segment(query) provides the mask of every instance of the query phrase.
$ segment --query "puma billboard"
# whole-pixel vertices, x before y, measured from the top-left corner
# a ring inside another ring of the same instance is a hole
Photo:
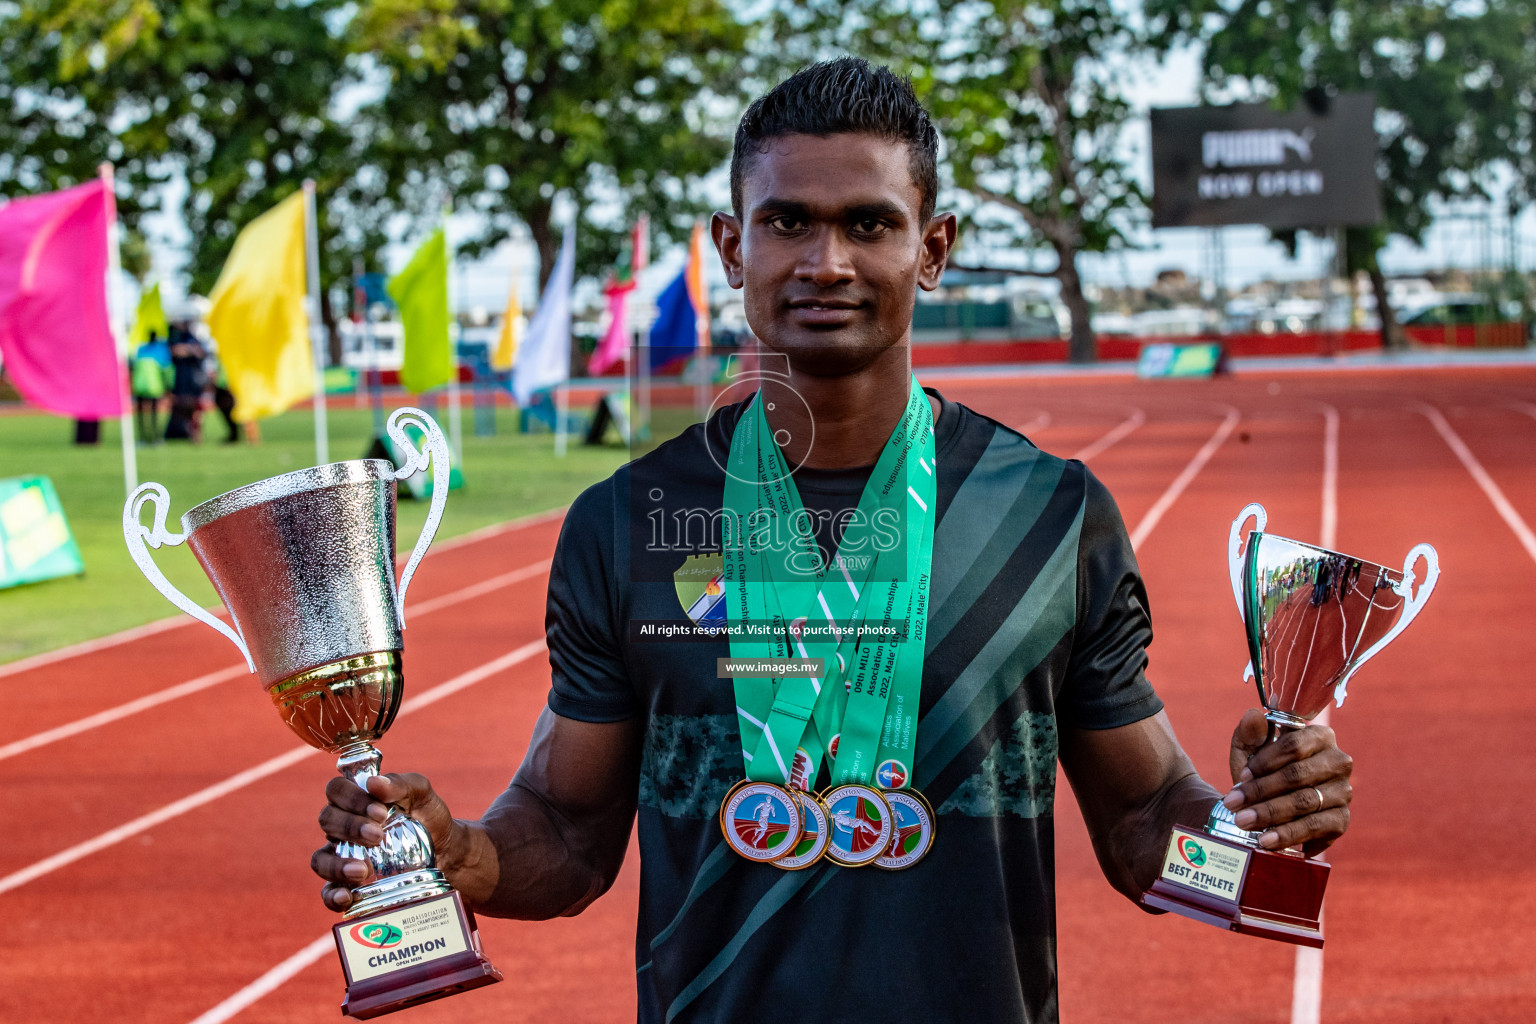
[[[1254,223],[1275,228],[1310,228],[1374,224],[1382,215],[1375,164],[1374,99],[1368,92],[1333,96],[1321,112],[1308,108],[1280,112],[1262,104],[1151,110],[1153,173],[1153,227],[1213,226]]]

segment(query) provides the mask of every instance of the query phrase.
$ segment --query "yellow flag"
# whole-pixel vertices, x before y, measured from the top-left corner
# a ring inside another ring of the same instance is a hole
[[[232,418],[241,423],[277,414],[314,394],[314,368],[305,303],[306,291],[304,195],[299,191],[250,223],[241,231],[211,295],[211,309],[206,319],[236,401]]]
[[[519,266],[514,256],[512,269],[509,299],[503,318],[497,344],[492,359],[492,369],[505,370],[512,367],[524,324],[519,292]]]
[[[148,342],[151,334],[157,334],[161,341],[167,340],[169,329],[160,294],[160,285],[158,282],[141,294],[134,322],[128,339],[132,350]]]

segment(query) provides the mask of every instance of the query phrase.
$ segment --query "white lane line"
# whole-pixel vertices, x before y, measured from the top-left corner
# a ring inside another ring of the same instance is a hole
[[[323,956],[328,951],[335,952],[336,945],[332,935],[327,933],[304,947],[243,988],[193,1020],[190,1024],[222,1024],[276,989]]]
[[[0,665],[0,679],[9,676],[116,646],[183,626],[195,621],[188,616],[178,614],[102,637],[96,638]],[[488,539],[509,532],[537,525],[562,517],[569,507],[562,507],[517,518],[485,527],[435,544],[431,553],[436,553]],[[209,609],[222,614],[222,604]],[[403,556],[396,561],[405,561]]]
[[[248,674],[243,663],[209,673],[103,711],[4,745],[0,745],[0,761],[114,722],[173,700]],[[551,564],[550,560],[544,560],[408,607],[409,617],[435,611],[478,597],[495,590],[547,572]]]
[[[1051,418],[1048,412],[1041,412],[1031,420],[1017,428],[1018,432],[1028,437],[1031,432],[1044,430],[1050,426]]]
[[[544,559],[437,597],[409,605],[406,610],[409,617],[432,612],[481,596],[501,588],[548,572],[552,564],[551,559]]]
[[[1145,423],[1146,419],[1144,411],[1135,407],[1129,417],[1100,438],[1071,456],[1070,459],[1086,462],[1101,454]]]
[[[1453,429],[1438,409],[1426,404],[1419,406],[1419,411],[1425,415],[1483,491],[1499,514],[1514,533],[1529,556],[1536,562],[1536,536],[1461,438]]]
[[[1291,1014],[1291,1024],[1319,1024],[1320,1019],[1323,966],[1322,949],[1297,945],[1293,986],[1293,1000]],[[1319,911],[1319,928],[1323,922],[1323,911]],[[1323,724],[1321,716],[1316,720]]]
[[[446,551],[465,546],[508,533],[562,518],[570,506],[560,507],[526,515],[498,523],[494,523],[440,542],[435,541],[429,553]]]
[[[188,616],[178,614],[100,638],[89,640],[0,665],[0,678],[12,675],[161,633],[197,621]],[[217,613],[223,610],[221,604],[209,609]]]
[[[1295,958],[1291,1015],[1291,1024],[1320,1024],[1324,957],[1322,949],[1297,945]],[[1324,405],[1325,422],[1320,547],[1332,550],[1337,547],[1337,488],[1339,457],[1339,412],[1334,407]],[[1314,722],[1326,726],[1330,721],[1330,708],[1325,706]],[[1319,929],[1323,926],[1324,908],[1319,915]],[[1317,859],[1327,860],[1326,852]]]
[[[308,746],[297,747],[190,795],[19,870],[0,878],[0,894],[11,891],[37,879],[276,773],[322,751]],[[537,640],[440,684],[403,703],[399,712],[402,716],[425,707],[532,657],[545,649],[545,641]]]
[[[1335,407],[1324,405],[1325,424],[1323,484],[1320,546],[1332,550],[1337,546],[1337,490],[1339,467],[1339,442],[1340,414]]]
[[[114,707],[0,746],[0,761],[110,723],[215,685],[248,674],[246,666],[242,663],[209,673]]]
[[[1229,407],[1227,414],[1210,439],[1206,442],[1132,531],[1130,540],[1134,551],[1139,548],[1161,519],[1203,468],[1239,423],[1240,415],[1237,409]]]

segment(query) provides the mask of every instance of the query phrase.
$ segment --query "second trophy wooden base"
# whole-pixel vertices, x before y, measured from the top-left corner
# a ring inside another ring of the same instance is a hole
[[[1198,830],[1174,828],[1161,875],[1141,899],[1145,905],[1243,933],[1319,948],[1324,944],[1319,918],[1330,865],[1323,861],[1311,860],[1292,854],[1267,851]]]
[[[357,1019],[368,1019],[503,980],[500,971],[483,956],[473,913],[464,907],[458,892],[450,893],[335,924],[332,928],[348,984],[342,1012]]]

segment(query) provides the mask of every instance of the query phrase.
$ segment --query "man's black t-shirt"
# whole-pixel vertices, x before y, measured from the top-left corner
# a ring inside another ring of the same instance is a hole
[[[553,683],[548,705],[559,715],[593,723],[645,718],[639,798],[641,889],[636,962],[641,1022],[799,1020],[819,1022],[1037,1022],[1057,1019],[1052,815],[1059,730],[1112,728],[1151,716],[1163,706],[1143,676],[1151,630],[1145,595],[1121,518],[1107,491],[1082,464],[1049,456],[1012,430],[930,391],[942,406],[935,426],[938,491],[930,606],[913,782],[936,810],[935,840],[929,856],[905,872],[841,868],[826,860],[797,873],[745,861],[726,847],[716,818],[723,796],[744,774],[732,682],[715,677],[716,658],[729,656],[727,640],[648,642],[632,634],[631,621],[688,620],[672,575],[690,558],[719,551],[708,525],[721,506],[726,452],[743,404],[728,407],[583,493],[566,516],[551,574],[547,624]],[[801,470],[795,480],[808,510],[853,508],[869,469],[842,471]]]

